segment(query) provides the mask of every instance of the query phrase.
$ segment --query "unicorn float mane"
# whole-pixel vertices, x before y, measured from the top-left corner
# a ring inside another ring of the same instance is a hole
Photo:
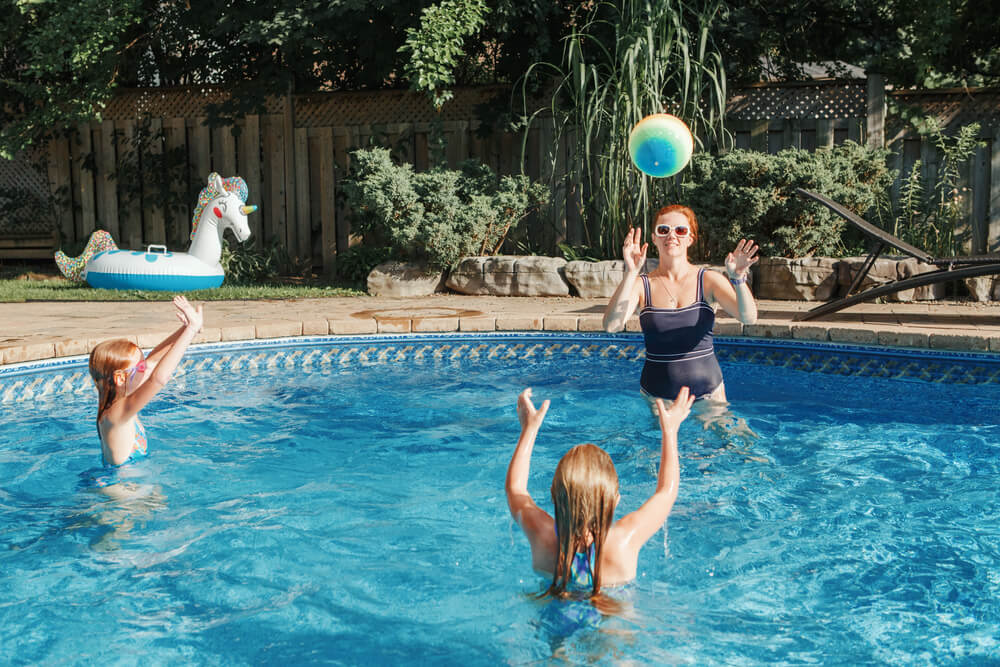
[[[214,171],[208,178],[208,185],[200,191],[197,203],[193,213],[191,234],[190,239],[194,239],[202,213],[209,202],[220,196],[224,193],[218,191],[214,184],[216,174]],[[225,190],[229,192],[235,193],[245,205],[248,197],[248,187],[243,178],[236,176],[227,178],[222,180]]]

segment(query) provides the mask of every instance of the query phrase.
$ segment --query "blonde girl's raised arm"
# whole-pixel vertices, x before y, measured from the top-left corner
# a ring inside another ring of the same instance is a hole
[[[619,522],[626,536],[626,546],[636,552],[660,529],[669,515],[677,496],[679,483],[678,431],[680,425],[688,415],[694,400],[687,387],[683,387],[674,401],[667,407],[659,397],[656,401],[661,429],[661,458],[656,489],[650,498],[637,510],[622,518]]]
[[[173,303],[177,308],[176,314],[183,326],[150,375],[133,393],[124,397],[123,418],[130,418],[135,415],[166,385],[180,361],[189,344],[202,327],[203,319],[201,304],[196,310],[183,296],[176,296]]]
[[[518,397],[517,411],[521,425],[521,433],[515,450],[508,467],[505,483],[505,489],[510,513],[528,537],[534,550],[535,541],[546,528],[554,525],[550,515],[536,505],[528,491],[527,486],[530,470],[530,461],[536,437],[550,404],[550,400],[545,400],[537,410],[531,400],[531,388],[526,388]]]

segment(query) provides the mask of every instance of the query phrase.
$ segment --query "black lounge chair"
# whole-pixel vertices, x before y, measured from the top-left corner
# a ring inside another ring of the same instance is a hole
[[[797,316],[797,320],[808,320],[839,311],[852,305],[904,290],[947,281],[1000,273],[1000,254],[959,256],[938,258],[901,240],[870,223],[846,208],[824,196],[798,187],[798,194],[819,202],[851,223],[869,238],[870,253],[844,296],[825,303]],[[856,294],[852,294],[863,282],[878,256],[887,246],[921,261],[940,267],[938,270],[920,274],[874,287]]]

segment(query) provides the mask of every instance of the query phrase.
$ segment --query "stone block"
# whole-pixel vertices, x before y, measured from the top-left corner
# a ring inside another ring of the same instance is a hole
[[[893,329],[880,329],[876,331],[878,345],[908,347],[927,348],[929,344],[929,334],[925,331],[909,331]]]
[[[500,256],[496,257],[464,257],[445,282],[448,288],[463,294],[505,296],[569,296],[569,285],[563,277],[566,260],[554,257],[532,256]]]
[[[544,317],[544,329],[550,331],[576,331],[578,324],[578,317],[569,315],[552,315]]]
[[[302,336],[324,336],[330,333],[328,320],[324,318],[320,319],[316,319],[304,320],[302,323]]]
[[[760,259],[756,266],[756,297],[764,299],[803,300],[809,301],[829,299],[837,294],[838,276],[837,264],[840,260],[822,257],[788,258],[768,257]]]
[[[875,331],[865,328],[830,327],[828,331],[829,340],[835,342],[861,344],[875,344],[877,341],[877,335]]]
[[[976,276],[978,277],[965,278],[964,283],[972,300],[979,302],[985,302],[993,298],[994,286],[994,276]]]
[[[298,336],[302,336],[302,325],[301,321],[280,320],[276,321],[258,323],[255,328],[257,339],[263,339],[276,338]]]
[[[338,335],[351,335],[370,334],[377,333],[379,329],[377,321],[373,318],[364,318],[344,317],[346,318],[328,320],[331,334]]]
[[[594,262],[584,261],[572,261],[567,263],[564,272],[566,280],[576,291],[579,296],[585,298],[610,298],[621,282],[624,276],[624,261],[620,260]]]
[[[785,323],[771,322],[758,322],[754,324],[743,325],[743,335],[750,337],[777,338],[791,338],[791,326]]]
[[[412,324],[410,318],[390,318],[386,319],[377,319],[378,333],[410,333]]]
[[[459,319],[459,331],[474,331],[483,332],[496,330],[496,322],[495,317],[487,316],[477,316],[473,317],[464,317]]]
[[[221,342],[221,329],[217,328],[210,328],[206,327],[193,338],[192,343],[198,344],[205,343]]]
[[[251,340],[256,338],[254,325],[236,325],[232,326],[222,327],[220,331],[220,337],[221,341],[236,341]]]
[[[954,334],[932,333],[929,336],[929,347],[935,349],[941,349],[967,351],[987,351],[989,348],[989,339],[987,336],[963,334]]]
[[[51,358],[55,356],[55,348],[53,343],[35,343],[33,344],[25,344],[4,348],[2,350],[2,364],[10,364]]]
[[[455,317],[443,317],[421,318],[412,318],[412,332],[442,332],[455,331],[459,330],[459,318]]]
[[[63,339],[54,343],[54,353],[56,357],[67,357],[71,356],[84,355],[89,353],[88,343],[87,339]]]
[[[384,262],[375,267],[369,274],[367,280],[367,290],[372,296],[395,297],[403,297],[426,296],[444,289],[445,272],[431,270],[425,263]]]
[[[744,334],[744,325],[740,322],[738,320],[728,319],[721,320],[717,319],[712,333],[717,336],[740,336]]]
[[[807,324],[792,324],[792,337],[795,339],[817,341],[829,341],[829,336],[828,329],[825,325]]]
[[[939,300],[945,298],[945,286],[943,282],[900,291],[891,299],[903,302],[914,301]],[[934,271],[939,268],[934,265],[925,263],[913,258],[905,258],[897,261],[897,275],[899,279],[905,279],[914,276]]]
[[[888,283],[897,280],[899,276],[898,258],[878,258],[873,264],[862,283],[856,288],[855,293]],[[839,289],[838,294],[845,294],[865,263],[866,257],[850,257],[841,259],[837,264]],[[900,301],[899,297],[895,294],[885,295],[885,301]]]
[[[543,326],[543,318],[540,316],[498,316],[496,319],[496,330],[501,331],[532,331],[541,330]]]
[[[579,317],[577,326],[579,331],[586,331],[593,332],[604,331],[603,320],[603,316],[593,315],[585,315]]]

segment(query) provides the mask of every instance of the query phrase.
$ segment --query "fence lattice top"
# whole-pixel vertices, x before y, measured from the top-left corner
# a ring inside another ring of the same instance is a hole
[[[776,85],[766,84],[740,89],[733,93],[727,104],[727,119],[738,120],[802,119],[808,118],[825,119],[857,118],[866,116],[866,81],[835,81],[810,83],[790,86],[786,84]]]
[[[972,122],[978,122],[984,127],[1000,127],[1000,89],[985,89],[978,89],[931,91],[902,91],[891,93],[891,97],[903,104],[918,106],[926,114],[936,118],[947,131],[953,131]]]

